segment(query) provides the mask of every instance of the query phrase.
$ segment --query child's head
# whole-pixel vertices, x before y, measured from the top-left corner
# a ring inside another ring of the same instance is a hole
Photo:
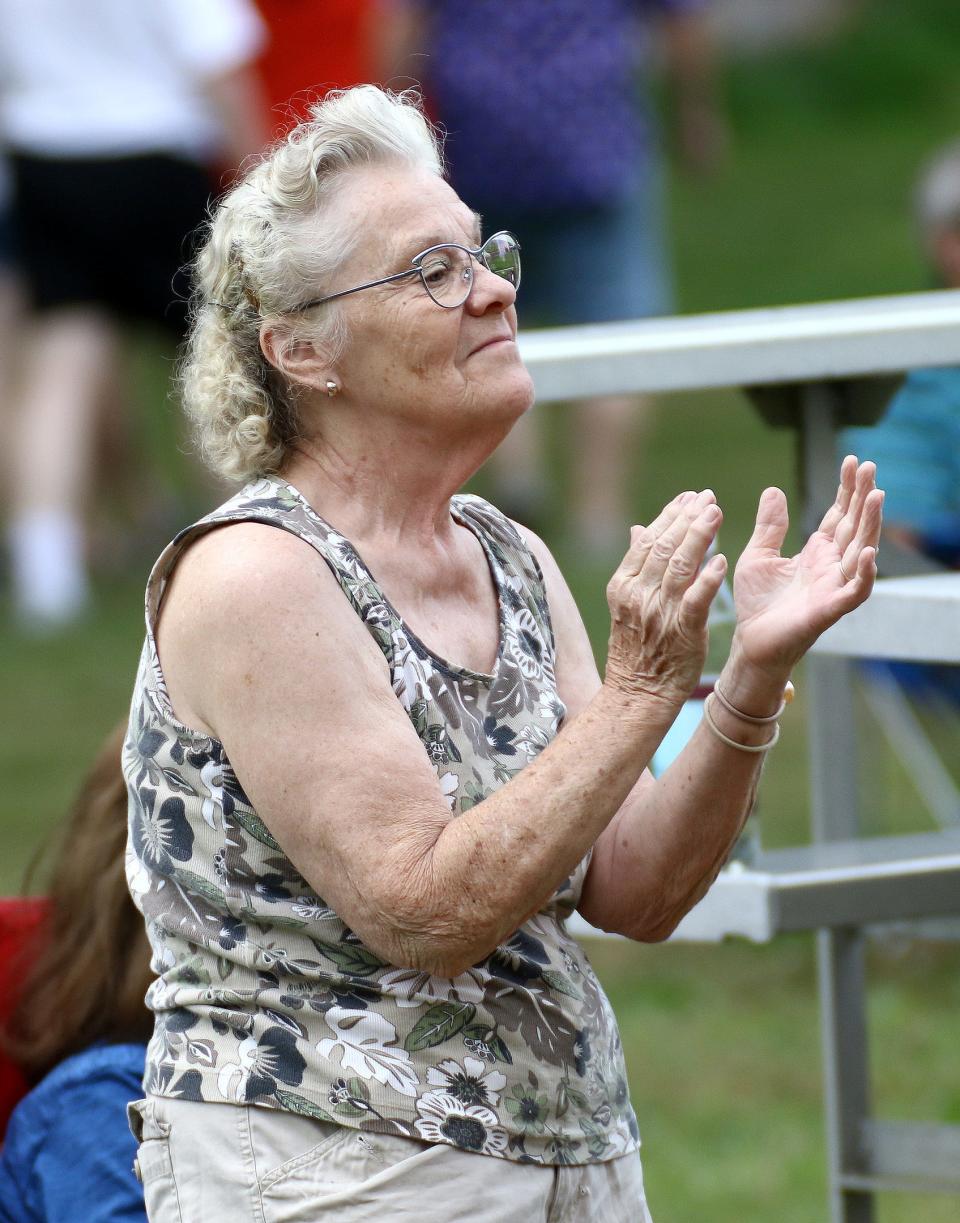
[[[147,1040],[153,1021],[143,999],[150,980],[150,952],[142,916],[135,908],[127,890],[125,868],[127,793],[120,763],[125,724],[113,729],[100,749],[70,809],[61,830],[47,890],[50,908],[35,955],[27,966],[6,1042],[13,1057],[33,1077],[39,1077],[63,1058],[98,1040]]]
[[[944,147],[931,158],[920,177],[916,192],[916,215],[925,250],[933,265],[939,282],[946,288],[960,288],[960,139]]]

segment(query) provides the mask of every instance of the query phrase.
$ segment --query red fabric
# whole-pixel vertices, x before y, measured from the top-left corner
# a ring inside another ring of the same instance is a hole
[[[31,942],[39,936],[39,929],[47,910],[47,900],[42,897],[0,898],[0,1026],[8,1020],[16,1004],[25,956],[29,953]],[[16,1104],[29,1088],[29,1084],[17,1065],[0,1051],[0,1141],[2,1141],[11,1112]]]
[[[372,0],[255,0],[269,32],[269,42],[259,61],[259,69],[267,97],[271,127],[287,130],[306,115],[310,102],[330,89],[372,81],[375,71],[371,47],[373,12]]]

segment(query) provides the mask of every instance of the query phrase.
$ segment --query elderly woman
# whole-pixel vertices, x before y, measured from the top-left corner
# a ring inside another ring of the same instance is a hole
[[[515,345],[519,244],[507,231],[483,239],[479,219],[444,182],[436,141],[413,100],[364,86],[328,99],[221,201],[198,261],[196,309],[183,392],[211,464],[247,486],[166,548],[149,579],[146,636],[124,756],[131,803],[128,879],[148,924],[157,976],[147,998],[156,1018],[142,1101],[130,1107],[150,1219],[193,1221],[649,1219],[616,1021],[586,958],[564,927],[575,908],[596,926],[642,940],[663,940],[709,886],[749,812],[764,754],[775,742],[789,672],[822,629],[864,600],[873,584],[881,502],[872,466],[845,461],[836,502],[797,558],[780,557],[788,517],[783,493],[768,489],[735,576],[739,622],[732,651],[702,724],[670,771],[655,783],[645,766],[701,673],[709,605],[725,574],[723,557],[704,562],[722,517],[711,491],[678,495],[648,527],[636,527],[608,592],[613,625],[602,682],[571,595],[545,545],[478,497],[456,494],[530,405],[534,392]]]

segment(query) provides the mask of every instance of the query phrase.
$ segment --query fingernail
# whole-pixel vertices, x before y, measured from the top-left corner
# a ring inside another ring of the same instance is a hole
[[[704,511],[704,516],[707,521],[716,521],[721,515],[721,511],[719,506],[714,503],[706,507]]]

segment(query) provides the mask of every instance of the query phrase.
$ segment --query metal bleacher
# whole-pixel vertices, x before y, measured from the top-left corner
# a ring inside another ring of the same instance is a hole
[[[866,929],[876,925],[956,918],[960,913],[960,811],[952,810],[952,791],[940,803],[940,830],[879,838],[862,836],[852,669],[859,658],[881,658],[960,663],[960,573],[881,578],[869,602],[825,633],[805,662],[810,751],[811,844],[761,853],[749,866],[733,862],[681,924],[674,938],[711,942],[735,935],[762,942],[788,931],[816,930],[832,1223],[875,1223],[877,1192],[888,1190],[957,1194],[960,1218],[960,1126],[881,1120],[872,1115],[866,1016]],[[556,329],[521,335],[521,350],[536,383],[538,402],[625,392],[662,392],[725,387],[743,388],[770,425],[795,429],[806,527],[810,531],[835,492],[837,429],[878,419],[904,371],[919,367],[960,365],[960,292],[938,292],[814,305]]]

